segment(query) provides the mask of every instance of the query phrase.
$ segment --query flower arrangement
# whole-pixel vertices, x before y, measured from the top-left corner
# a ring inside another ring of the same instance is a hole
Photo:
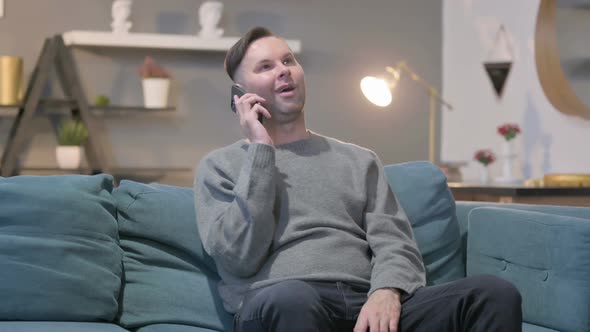
[[[155,59],[149,56],[146,56],[143,64],[139,67],[138,71],[140,76],[145,79],[148,78],[170,78],[169,73],[162,67],[156,63]]]
[[[506,141],[509,141],[515,138],[521,131],[518,125],[516,124],[505,124],[503,125],[498,127],[497,130],[500,135],[503,136]]]
[[[487,166],[492,163],[496,160],[496,158],[494,154],[491,150],[487,149],[481,149],[483,150],[478,150],[475,154],[474,159],[479,162],[485,166]]]

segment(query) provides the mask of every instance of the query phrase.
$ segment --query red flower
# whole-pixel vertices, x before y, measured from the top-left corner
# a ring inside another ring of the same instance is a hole
[[[516,124],[506,124],[502,125],[497,128],[498,133],[502,136],[508,141],[515,138],[521,131],[518,125]]]
[[[481,163],[485,166],[487,166],[492,163],[496,160],[496,158],[494,154],[491,150],[487,149],[483,149],[482,150],[478,150],[475,154],[474,159]]]

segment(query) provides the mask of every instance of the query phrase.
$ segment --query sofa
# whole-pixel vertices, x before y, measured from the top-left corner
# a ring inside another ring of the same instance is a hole
[[[23,332],[92,332],[96,331],[183,332],[232,331],[232,316],[225,312],[215,289],[219,279],[214,262],[203,250],[196,225],[192,189],[159,184],[146,184],[123,180],[115,187],[111,174],[93,175],[17,176],[0,179],[0,331]],[[386,177],[411,221],[416,239],[426,264],[428,284],[438,284],[475,274],[493,274],[513,282],[523,296],[524,331],[590,331],[590,208],[455,202],[442,172],[427,161],[385,166]]]

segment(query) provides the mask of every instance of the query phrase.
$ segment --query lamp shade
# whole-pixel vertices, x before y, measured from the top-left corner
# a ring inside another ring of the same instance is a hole
[[[392,94],[396,88],[400,80],[403,71],[407,72],[409,78],[419,84],[421,87],[426,89],[430,98],[429,135],[428,146],[429,144],[429,160],[435,163],[436,154],[435,156],[436,142],[435,136],[436,134],[436,101],[445,106],[452,111],[452,106],[442,98],[439,92],[429,83],[416,74],[404,61],[400,61],[394,67],[388,66],[385,69],[387,73],[391,75],[384,79],[370,76],[365,77],[361,80],[360,85],[361,90],[364,95],[369,101],[377,106],[384,108],[390,104],[393,98]]]
[[[381,107],[385,107],[389,105],[392,101],[392,94],[389,85],[386,80],[370,76],[367,76],[362,79],[360,83],[361,90],[365,97],[372,103],[376,105]]]

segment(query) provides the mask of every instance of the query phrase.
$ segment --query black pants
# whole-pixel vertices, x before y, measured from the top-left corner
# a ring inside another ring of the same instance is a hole
[[[497,277],[483,275],[471,277],[440,285],[421,288],[411,295],[402,297],[402,310],[399,325],[399,332],[414,331],[482,331],[488,332],[499,331],[505,332],[521,331],[522,327],[521,295],[512,284]],[[291,331],[304,332],[352,332],[361,309],[367,299],[367,288],[340,283],[286,281],[262,289],[253,291],[247,295],[243,306],[235,318],[235,332],[262,332],[266,331],[287,332]]]

